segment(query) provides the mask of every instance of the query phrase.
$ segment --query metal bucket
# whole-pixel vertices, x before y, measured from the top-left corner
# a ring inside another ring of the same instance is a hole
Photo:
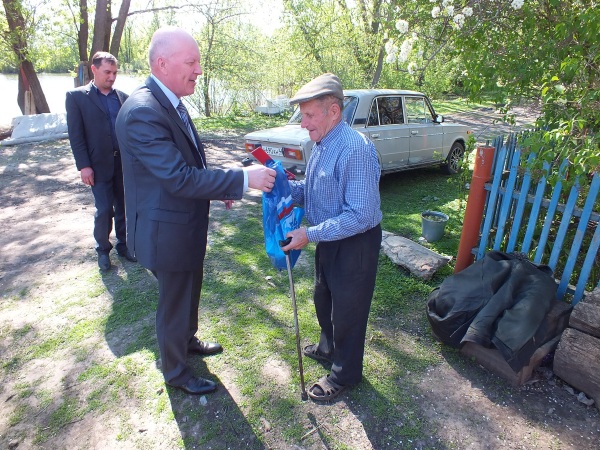
[[[421,214],[422,220],[422,236],[429,242],[433,242],[442,238],[446,224],[449,218],[446,214],[435,211],[425,211]]]

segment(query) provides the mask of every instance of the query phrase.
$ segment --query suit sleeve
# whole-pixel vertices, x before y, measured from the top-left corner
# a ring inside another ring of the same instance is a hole
[[[75,160],[77,169],[80,170],[83,168],[92,166],[85,135],[85,130],[82,112],[76,98],[77,95],[84,95],[76,91],[69,91],[66,95],[66,111],[68,134],[71,147]]]
[[[244,175],[242,169],[220,169],[210,170],[196,167],[191,163],[192,151],[185,136],[165,113],[145,105],[137,105],[133,107],[122,109],[117,122],[117,135],[121,151],[127,153],[127,157],[139,164],[157,180],[166,191],[173,196],[194,199],[217,200],[242,199],[243,194]],[[184,154],[189,155],[187,162]]]

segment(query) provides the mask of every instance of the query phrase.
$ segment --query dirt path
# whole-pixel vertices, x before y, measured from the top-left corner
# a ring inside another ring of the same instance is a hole
[[[27,144],[13,147],[0,147],[0,221],[2,228],[0,239],[0,337],[3,330],[18,329],[30,314],[39,315],[38,305],[23,301],[23,307],[7,306],[8,298],[18,293],[23,296],[53,274],[66,269],[95,265],[94,243],[91,234],[93,206],[91,192],[80,183],[67,140],[47,143]],[[576,395],[547,368],[541,368],[531,382],[519,388],[512,388],[467,360],[459,366],[450,365],[443,357],[441,364],[432,368],[422,380],[415,392],[426,420],[438,429],[438,434],[424,442],[418,441],[386,446],[385,448],[530,449],[596,449],[600,440],[600,415],[598,409],[578,402]],[[337,426],[352,443],[349,448],[364,449],[384,448],[376,442],[384,442],[385,430],[365,430],[359,413],[354,415],[352,405],[339,402],[331,406],[314,409],[315,415],[331,415],[341,418]],[[206,140],[207,154],[212,165],[238,165],[244,155],[239,135]],[[62,442],[70,448],[79,448],[77,437],[73,432],[95,434],[96,448],[106,448],[106,437],[119,435],[110,422],[70,428],[54,442]],[[30,448],[14,437],[9,423],[4,417],[0,422],[0,448]],[[325,448],[320,440],[306,441],[300,446],[289,447],[282,437],[273,435],[269,441],[270,449]],[[482,130],[492,128],[479,116],[466,117],[455,115],[452,120],[468,122]],[[159,448],[166,430],[160,428],[143,430]],[[8,402],[15,393],[0,386],[0,405]],[[7,353],[11,341],[4,340],[0,345],[0,352]],[[221,376],[225,383],[233,383],[224,372]],[[50,378],[57,384],[63,382],[58,375]],[[134,448],[125,442],[121,442],[118,448]],[[235,398],[240,395],[233,389],[228,393]],[[174,428],[167,432],[176,434],[178,430]],[[1,366],[6,367],[7,363],[3,358]],[[450,447],[439,442],[452,443]]]

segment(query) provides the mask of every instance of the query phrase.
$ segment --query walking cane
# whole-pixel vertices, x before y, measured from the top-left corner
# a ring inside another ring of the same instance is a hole
[[[300,340],[298,319],[294,285],[293,281],[291,264],[289,251],[283,251],[286,256],[286,261],[292,302],[296,336],[296,342],[298,357],[301,388],[301,399],[304,401],[309,399],[305,388],[302,357],[300,345]],[[288,238],[279,242],[280,247],[283,247],[287,245],[291,242],[292,238]]]

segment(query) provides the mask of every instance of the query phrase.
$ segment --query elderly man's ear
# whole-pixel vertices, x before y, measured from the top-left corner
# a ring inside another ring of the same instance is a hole
[[[341,115],[341,110],[340,106],[336,103],[332,103],[330,111],[332,111],[335,116],[340,115]]]

